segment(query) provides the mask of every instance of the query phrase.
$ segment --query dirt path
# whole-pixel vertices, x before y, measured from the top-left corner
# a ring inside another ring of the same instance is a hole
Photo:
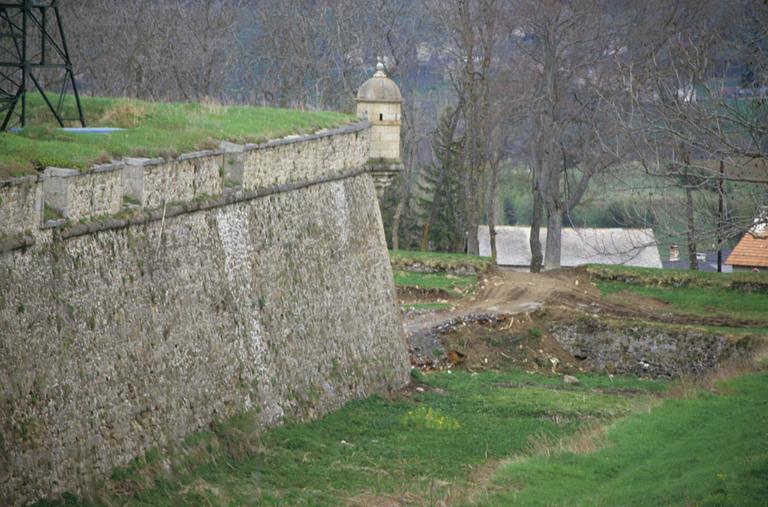
[[[503,269],[497,269],[483,280],[480,288],[474,296],[458,301],[453,310],[411,315],[406,316],[404,323],[406,335],[410,336],[439,327],[450,322],[461,320],[473,315],[485,315],[489,316],[522,314],[537,310],[548,302],[556,302],[560,299],[571,299],[585,301],[598,300],[598,290],[591,284],[586,276],[573,271],[557,271],[535,274]]]

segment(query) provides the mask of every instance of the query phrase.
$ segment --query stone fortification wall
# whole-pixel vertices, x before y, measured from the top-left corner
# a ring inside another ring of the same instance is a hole
[[[185,197],[222,188],[222,195],[160,210],[134,210],[134,214],[80,223],[64,222],[37,231],[23,247],[6,248],[0,255],[0,504],[19,504],[62,491],[79,492],[117,465],[243,410],[257,410],[265,427],[287,418],[311,418],[338,407],[349,399],[403,386],[407,381],[407,352],[372,178],[358,166],[366,151],[365,129],[274,145],[275,153],[281,153],[280,181],[290,181],[290,171],[309,156],[317,166],[314,179],[309,163],[303,166],[305,180],[274,186],[258,183],[253,174],[271,175],[248,161],[254,150],[242,149],[242,186],[262,187],[258,193],[216,178],[219,171],[209,157],[227,158],[214,153],[169,167],[165,180],[193,182],[183,188]],[[140,189],[143,201],[132,197],[133,206],[158,204],[153,164],[132,164],[144,173],[120,179],[133,193]],[[231,161],[222,163],[222,179],[237,172],[238,151]],[[319,153],[336,153],[338,158],[321,158]],[[34,195],[34,184],[25,191]]]
[[[370,148],[370,125],[364,122],[307,135],[294,135],[260,144],[239,145],[222,141],[220,149],[188,153],[171,160],[156,158],[126,158],[82,171],[65,168],[47,167],[40,176],[0,182],[0,238],[62,224],[58,221],[80,222],[117,214],[126,208],[153,208],[240,191],[252,191],[332,177],[352,168],[359,168],[368,160]]]

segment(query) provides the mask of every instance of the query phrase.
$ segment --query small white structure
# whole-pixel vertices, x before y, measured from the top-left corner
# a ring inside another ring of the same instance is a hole
[[[653,229],[606,228],[562,228],[561,267],[573,267],[585,264],[615,264],[644,267],[663,268]],[[530,227],[524,226],[496,226],[497,265],[528,271],[531,261],[531,253],[529,241]],[[479,254],[483,256],[491,256],[489,230],[487,224],[478,227]],[[543,250],[546,244],[547,229],[542,227],[540,237]]]
[[[386,76],[383,63],[379,60],[375,74],[359,88],[356,100],[357,104],[357,116],[371,122],[371,134],[370,159],[380,159],[390,162],[400,162],[400,138],[402,97],[398,85]]]

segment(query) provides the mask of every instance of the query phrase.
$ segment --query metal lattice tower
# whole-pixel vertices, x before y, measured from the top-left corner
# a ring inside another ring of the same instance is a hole
[[[70,59],[58,6],[59,0],[18,0],[14,1],[0,0],[0,132],[13,127],[25,127],[27,123],[27,91],[36,87],[61,128],[68,122],[75,121],[85,128],[85,122]],[[75,117],[64,117],[65,100],[69,92],[74,96],[76,107]]]

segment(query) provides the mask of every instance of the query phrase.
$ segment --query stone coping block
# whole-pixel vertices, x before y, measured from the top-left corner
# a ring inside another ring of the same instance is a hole
[[[47,167],[43,173],[44,177],[53,178],[69,178],[81,175],[80,171],[74,169],[54,167]]]
[[[233,143],[223,140],[220,144],[220,150],[223,154],[224,183],[225,191],[242,190],[244,178],[245,152],[245,145]]]
[[[315,140],[339,135],[350,134],[367,130],[371,126],[370,122],[362,121],[334,128],[321,130],[312,134],[292,135],[262,143],[255,144],[249,143],[245,145],[245,150],[248,151],[277,146]]]

